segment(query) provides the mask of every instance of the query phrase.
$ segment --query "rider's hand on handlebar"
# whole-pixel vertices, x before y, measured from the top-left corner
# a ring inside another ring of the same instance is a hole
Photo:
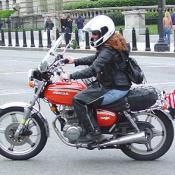
[[[61,81],[70,81],[70,74],[66,73],[61,73],[60,78]]]
[[[69,57],[65,58],[65,62],[64,60],[65,64],[73,64],[75,59],[72,57]]]

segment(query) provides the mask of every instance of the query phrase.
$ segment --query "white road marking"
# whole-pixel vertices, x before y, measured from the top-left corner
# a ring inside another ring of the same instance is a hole
[[[154,85],[152,86],[157,85],[174,85],[175,83],[175,82],[161,82],[163,83],[160,82],[158,83],[149,83],[146,85]]]
[[[0,96],[7,95],[13,95],[26,94],[32,94],[32,92],[27,91],[25,92],[24,90],[23,92],[17,93],[14,92],[13,94],[13,92],[11,93],[0,94]]]
[[[38,64],[42,62],[40,61],[41,62],[37,61],[24,60],[1,60],[2,63],[3,61],[6,62],[8,61],[13,62],[25,62],[34,63],[38,63]],[[37,57],[36,59],[38,59]]]
[[[28,94],[33,94],[33,90],[31,89],[28,90],[24,89],[15,89],[17,90],[13,89],[11,90],[0,90],[0,96],[13,95]],[[149,85],[153,86],[157,86],[158,85],[160,86],[163,85],[161,86],[165,85],[169,85],[170,86],[175,85],[175,82],[164,82],[160,83],[146,83],[145,86],[149,86]]]
[[[157,68],[173,68],[174,70],[175,66],[175,65],[159,65],[155,66],[151,65],[153,66],[149,65],[141,65],[144,67]]]
[[[164,62],[160,63],[156,63],[150,62],[152,63],[144,62],[140,62],[140,64],[145,65],[151,65],[155,66],[158,65],[156,66],[164,65],[168,66],[169,65],[175,66],[175,64],[173,62],[172,64],[170,63]]]
[[[175,65],[167,65],[169,64],[165,65],[165,64],[160,65],[162,64],[157,65],[159,64],[155,65],[144,65],[146,64],[142,65],[144,67],[157,68],[155,67],[160,68],[175,68]],[[23,71],[19,72],[21,71],[17,71],[15,72],[0,72],[0,75],[4,75],[19,74],[26,74],[29,72],[27,71]],[[65,69],[69,72],[72,72],[79,71],[83,69],[83,67],[80,67],[78,68],[74,71],[72,71],[72,66],[71,68],[67,68]]]
[[[26,94],[30,94],[34,92],[30,90],[19,89],[17,90],[0,90],[0,96],[13,95]]]
[[[29,72],[24,71],[26,72],[0,72],[0,76],[2,73],[2,75],[6,75],[17,74],[27,74]]]

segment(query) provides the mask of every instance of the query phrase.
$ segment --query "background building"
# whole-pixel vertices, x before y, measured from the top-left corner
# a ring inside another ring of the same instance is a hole
[[[58,10],[62,9],[62,6],[63,0],[0,0],[0,8],[1,10],[8,9],[13,9],[13,7],[16,3],[17,4],[20,6],[20,13],[23,14],[28,14],[40,12],[45,12],[54,10]],[[68,0],[70,1],[72,0]]]
[[[55,11],[62,9],[62,4],[65,3],[81,1],[82,0],[0,0],[0,10],[9,9],[13,9],[13,7],[16,3],[17,4],[20,6],[20,13],[23,14],[39,13],[42,12],[50,12],[54,10],[57,10]]]
[[[59,27],[60,17],[61,12],[62,14],[63,7],[63,3],[82,1],[83,0],[0,0],[0,10],[11,9],[15,10],[15,14],[14,12],[9,19],[0,19],[4,22],[3,28],[31,28],[35,29],[39,28],[43,28],[44,24],[45,21],[48,16],[50,16],[54,23],[56,27]],[[88,1],[90,0],[85,0]]]
[[[63,0],[0,0],[0,9],[2,10],[9,9],[13,9],[16,11],[11,17],[9,21],[10,21],[11,25],[12,28],[17,28],[21,27],[30,28],[42,28],[44,22],[47,16],[51,16],[55,24],[55,26],[57,26],[56,21],[55,19],[58,18],[59,14],[62,13],[63,4]],[[7,20],[3,19],[4,21],[4,25],[2,26],[6,27],[7,26],[6,23]]]
[[[11,9],[12,8],[12,4],[16,3],[16,0],[0,0],[0,10],[7,9]]]

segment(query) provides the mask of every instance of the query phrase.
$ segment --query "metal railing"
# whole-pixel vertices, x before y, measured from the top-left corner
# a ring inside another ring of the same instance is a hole
[[[1,30],[0,35],[0,46],[19,47],[40,47],[38,48],[44,47],[51,48],[52,42],[54,43],[55,40],[59,38],[60,34],[58,28],[55,32],[54,30],[45,32],[40,30],[38,31],[33,31],[33,29],[29,30],[31,31],[25,31],[24,28],[22,32],[17,32],[19,31],[11,32],[10,30],[7,32],[3,32],[5,31]],[[78,30],[76,30],[75,33],[71,33],[71,36],[75,43],[75,47],[74,49],[91,49],[89,39],[89,35],[87,31],[85,34],[86,35],[85,40],[83,46],[83,47],[84,48],[80,47],[79,42]],[[132,38],[131,45],[129,42],[128,45],[129,50],[136,51],[138,50],[137,45],[137,38],[135,28],[133,28],[131,32]],[[143,42],[145,46],[145,51],[151,51],[150,44],[150,39],[149,32],[148,28],[146,28],[145,37],[145,39],[143,39]],[[69,43],[70,41],[70,39],[68,35],[67,34],[69,33],[65,33],[65,41],[63,41],[62,46],[63,48],[65,45],[65,43]],[[122,35],[123,33],[122,29],[121,28],[119,31]],[[46,34],[46,36],[43,35]]]
[[[121,12],[125,11],[140,10],[145,10],[147,12],[156,12],[158,7],[157,5],[153,6],[130,6],[116,7],[112,7],[96,8],[89,8],[83,9],[67,10],[63,10],[63,13],[66,14],[70,14],[73,18],[77,18],[77,17],[80,13],[85,19],[89,19],[97,15],[102,14],[106,14],[110,12]],[[171,12],[175,10],[175,5],[167,5],[166,4],[165,9]]]

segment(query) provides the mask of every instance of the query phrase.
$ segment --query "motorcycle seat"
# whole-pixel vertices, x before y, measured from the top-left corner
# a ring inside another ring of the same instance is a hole
[[[135,111],[144,110],[150,108],[151,106],[155,104],[158,99],[158,94],[155,88],[151,86],[141,86],[137,87],[131,88],[126,96],[110,104],[102,106],[102,108],[110,110],[115,112],[119,112],[128,109],[132,109],[130,110]]]

